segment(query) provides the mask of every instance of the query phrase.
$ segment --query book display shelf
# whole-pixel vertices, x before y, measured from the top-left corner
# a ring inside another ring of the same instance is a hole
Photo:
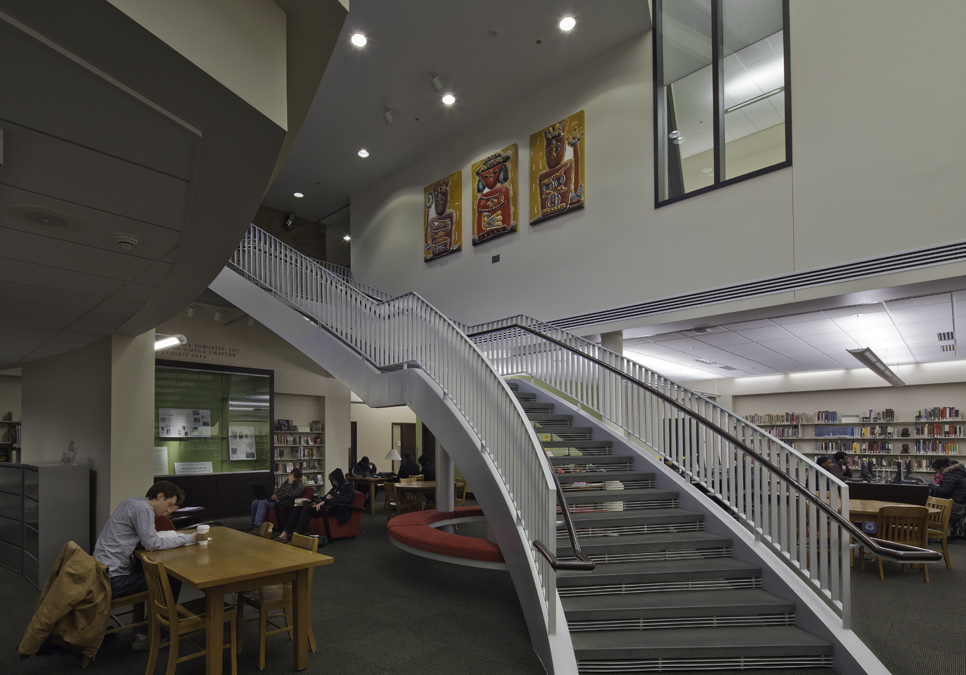
[[[854,468],[860,468],[862,461],[871,461],[873,469],[890,467],[897,460],[911,460],[914,472],[934,473],[930,466],[935,457],[948,456],[957,461],[966,461],[966,444],[960,449],[960,442],[966,442],[966,425],[961,418],[959,409],[953,406],[940,406],[898,413],[890,407],[880,411],[869,410],[856,414],[843,414],[833,410],[818,411],[813,415],[799,412],[793,413],[755,414],[746,415],[745,419],[787,443],[806,456],[829,455],[842,451],[848,453],[848,463]]]
[[[21,427],[20,422],[8,418],[0,420],[0,462],[9,462],[16,463],[20,461],[20,437]]]
[[[297,426],[292,424],[290,420],[278,419],[276,423],[276,431],[273,438],[274,482],[276,487],[287,480],[287,475],[295,467],[301,468],[305,485],[322,485],[326,482],[324,430],[320,422],[316,421],[307,426]]]

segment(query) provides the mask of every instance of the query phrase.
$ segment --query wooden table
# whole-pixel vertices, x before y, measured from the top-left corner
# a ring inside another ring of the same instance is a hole
[[[849,504],[849,517],[852,522],[863,522],[875,520],[877,517],[880,509],[887,506],[896,506],[909,507],[914,505],[904,503],[887,501],[860,499],[850,499]],[[932,515],[940,513],[940,509],[929,508],[930,515]]]
[[[423,498],[427,493],[435,493],[436,485],[436,481],[413,481],[409,482],[401,481],[395,485],[401,502],[404,495],[407,494],[415,495],[415,498],[419,500],[419,509],[422,510],[425,502]]]
[[[223,632],[225,594],[258,588],[267,585],[288,581],[292,582],[294,642],[293,655],[296,670],[304,670],[307,666],[310,623],[308,572],[310,568],[333,563],[333,558],[224,527],[212,527],[208,536],[213,540],[206,546],[194,545],[159,551],[138,551],[138,554],[163,563],[169,575],[205,593],[207,644],[221,644],[221,638],[213,641],[210,636],[221,636]],[[206,654],[206,675],[220,675],[222,671],[223,651],[212,647]]]
[[[369,500],[369,509],[371,514],[374,514],[375,496],[375,491],[378,486],[385,486],[386,478],[375,476],[347,476],[357,490],[360,484],[368,486]]]

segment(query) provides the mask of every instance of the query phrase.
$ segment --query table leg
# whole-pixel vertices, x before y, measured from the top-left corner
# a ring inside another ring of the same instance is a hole
[[[205,595],[206,625],[206,675],[221,675],[224,653],[222,646],[224,642],[224,608],[225,588],[221,586],[206,588]]]
[[[375,483],[369,482],[369,500],[370,514],[374,514],[375,510],[375,502],[374,500],[376,487]]]
[[[311,620],[310,611],[310,589],[307,569],[301,569],[297,571],[292,590],[294,635],[293,648],[293,657],[295,670],[306,670],[308,663],[308,638]]]

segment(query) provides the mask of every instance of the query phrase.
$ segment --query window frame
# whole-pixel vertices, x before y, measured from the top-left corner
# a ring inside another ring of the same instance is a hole
[[[661,186],[666,175],[665,160],[668,147],[665,110],[665,86],[663,81],[664,63],[662,26],[663,0],[653,0],[654,15],[652,49],[652,63],[654,135],[654,197],[655,209],[682,201],[792,166],[792,98],[790,69],[790,0],[781,0],[783,20],[783,51],[785,150],[785,160],[729,179],[723,179],[725,166],[724,113],[722,104],[724,91],[724,23],[722,17],[723,0],[711,0],[713,131],[713,181],[711,185],[661,200]]]

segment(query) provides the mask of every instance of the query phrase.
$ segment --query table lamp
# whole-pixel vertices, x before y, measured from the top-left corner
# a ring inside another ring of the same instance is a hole
[[[403,459],[402,458],[399,452],[396,448],[392,448],[386,456],[386,460],[392,460],[391,469],[394,474],[395,472],[395,461]]]

